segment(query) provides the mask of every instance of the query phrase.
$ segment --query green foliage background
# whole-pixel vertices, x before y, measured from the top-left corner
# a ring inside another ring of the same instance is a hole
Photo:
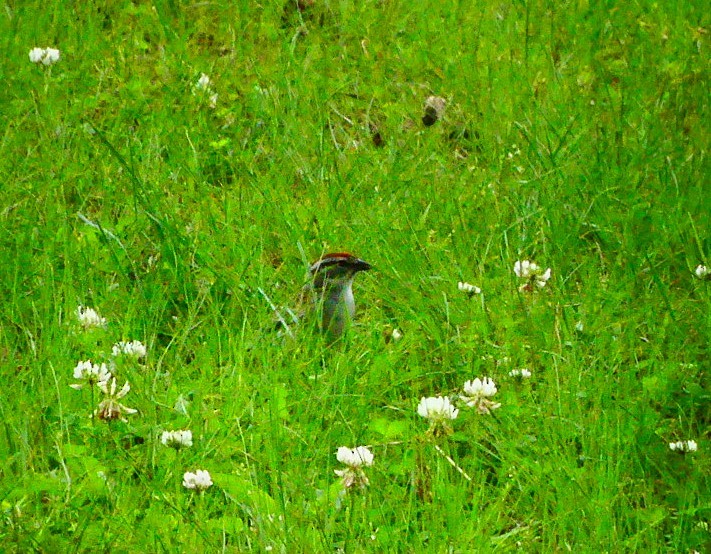
[[[706,2],[384,1],[136,2],[5,2],[0,18],[0,249],[0,364],[3,395],[0,399],[0,539],[8,552],[282,551],[415,552],[689,552],[710,550],[709,403],[710,284],[692,276],[697,263],[711,264],[708,185],[709,19]],[[326,250],[353,250],[377,268],[357,279],[358,321],[345,342],[329,348],[309,332],[290,341],[271,332],[273,313],[260,289],[278,306],[289,304],[303,282],[306,264]],[[133,386],[124,402],[140,413],[109,425],[89,418],[97,398],[68,388],[78,360],[106,361],[114,341],[138,339],[150,347],[146,363],[118,365],[117,374]],[[456,394],[465,380],[487,375],[495,379],[502,408],[486,417],[462,410],[451,436],[434,441],[414,410],[421,396]],[[343,496],[334,473],[336,447],[368,444],[375,455],[368,490]],[[520,294],[512,268],[517,259],[532,259],[554,272],[547,288]],[[78,304],[96,307],[108,320],[108,328],[85,333],[77,329],[74,312]],[[158,443],[162,429],[191,428],[196,445],[176,454]],[[200,496],[181,488],[182,472],[209,469],[216,485]],[[430,128],[422,125],[423,102],[432,94],[448,99],[446,116]],[[26,55],[34,46],[60,48],[61,60],[53,67],[33,66]],[[669,451],[669,441],[696,439],[700,451],[685,456]],[[217,103],[194,87],[202,72],[210,76]],[[457,290],[457,281],[474,282],[484,293],[471,299]],[[532,379],[518,384],[507,373],[518,366],[532,369]],[[383,340],[392,327],[405,333],[398,343]]]

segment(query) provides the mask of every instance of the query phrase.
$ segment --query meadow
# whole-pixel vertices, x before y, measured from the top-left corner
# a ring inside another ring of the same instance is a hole
[[[453,552],[711,552],[711,359],[711,280],[697,266],[711,267],[709,171],[709,15],[707,2],[467,1],[330,0],[45,2],[9,0],[0,13],[0,287],[0,552]],[[357,317],[345,338],[331,345],[312,328],[299,327],[292,337],[274,331],[274,312],[289,306],[306,280],[308,265],[325,252],[346,250],[373,264],[355,283]],[[446,397],[455,408],[428,419],[417,412],[423,398]],[[337,451],[366,445],[373,465],[343,466]],[[480,377],[497,388],[467,405],[464,383]],[[550,271],[549,280],[516,276],[514,265],[527,259]],[[164,432],[190,430],[192,440],[167,439]]]

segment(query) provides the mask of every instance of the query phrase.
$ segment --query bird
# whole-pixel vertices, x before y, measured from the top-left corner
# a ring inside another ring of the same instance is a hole
[[[372,270],[371,264],[347,252],[326,253],[311,265],[309,269],[311,280],[302,290],[302,297],[311,308],[318,315],[319,323],[321,330],[332,338],[337,338],[343,335],[355,315],[356,306],[352,286],[357,273]]]
[[[276,325],[281,334],[286,334],[293,338],[294,334],[291,326],[300,326],[311,322],[321,330],[332,343],[343,335],[355,316],[355,301],[352,288],[355,277],[358,273],[372,269],[371,264],[347,252],[334,252],[325,254],[309,266],[308,281],[301,289],[295,309],[283,308],[288,318],[275,306],[264,292],[260,289],[261,293],[272,308],[276,316]]]

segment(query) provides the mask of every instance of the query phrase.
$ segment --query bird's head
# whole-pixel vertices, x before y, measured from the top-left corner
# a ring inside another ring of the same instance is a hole
[[[358,272],[370,270],[372,266],[363,260],[351,254],[343,252],[325,254],[311,265],[309,270],[316,287],[322,287],[326,281],[330,282],[339,281],[346,282],[351,280]]]

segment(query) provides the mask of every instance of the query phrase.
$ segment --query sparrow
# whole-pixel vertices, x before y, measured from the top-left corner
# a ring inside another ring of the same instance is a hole
[[[260,287],[259,291],[269,304],[276,316],[276,329],[294,339],[293,327],[312,321],[332,342],[344,334],[355,314],[355,302],[352,287],[356,273],[372,269],[370,264],[346,252],[327,253],[310,265],[307,284],[301,290],[295,310],[287,308],[283,309],[290,322],[274,304]]]
[[[367,262],[351,254],[343,252],[325,254],[309,267],[310,282],[306,284],[302,290],[302,300],[305,304],[307,309],[307,317],[309,312],[316,313],[321,330],[332,338],[339,338],[348,327],[355,315],[356,306],[352,286],[357,273],[370,270],[372,266]]]

